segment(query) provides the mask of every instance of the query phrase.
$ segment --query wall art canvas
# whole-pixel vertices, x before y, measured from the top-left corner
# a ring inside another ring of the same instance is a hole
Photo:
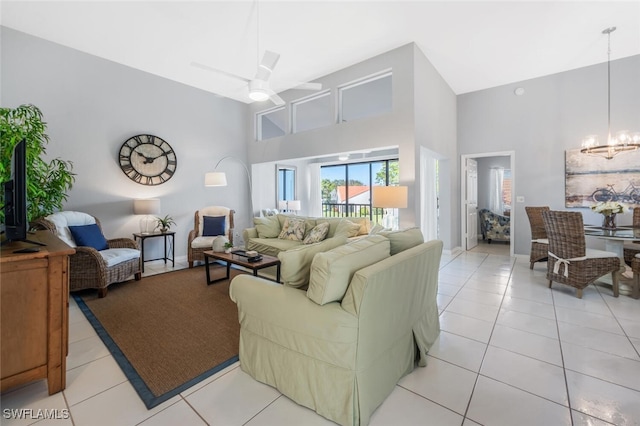
[[[609,160],[596,156],[581,153],[579,149],[565,151],[566,166],[565,171],[565,207],[590,207],[599,201],[616,201],[627,204],[631,208],[640,207],[640,150],[621,153]]]

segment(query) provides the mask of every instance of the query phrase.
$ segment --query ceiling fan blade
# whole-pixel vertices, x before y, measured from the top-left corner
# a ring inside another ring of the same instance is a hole
[[[276,106],[280,106],[285,104],[285,101],[276,93],[272,90],[270,89],[266,91],[269,95],[270,99]]]
[[[276,65],[278,61],[280,56],[278,53],[272,52],[267,50],[264,54],[262,60],[259,65],[256,73],[255,78],[260,80],[267,81]]]
[[[312,90],[317,91],[322,90],[322,84],[320,83],[313,83],[309,82],[307,83],[301,83],[293,87],[292,89],[305,90]]]
[[[234,74],[215,68],[211,67],[207,65],[196,62],[191,62],[191,66],[205,70],[221,74],[226,76],[232,78],[243,81],[244,82],[248,82],[251,80],[250,79]]]

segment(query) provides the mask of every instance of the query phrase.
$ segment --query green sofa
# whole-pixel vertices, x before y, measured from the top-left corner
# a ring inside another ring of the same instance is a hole
[[[272,386],[294,401],[337,423],[344,425],[367,425],[371,415],[392,391],[399,380],[417,366],[426,366],[427,352],[439,334],[439,322],[436,298],[439,265],[442,251],[442,241],[422,242],[422,234],[415,230],[369,236],[315,255],[310,270],[308,290],[277,284],[258,277],[240,275],[231,281],[230,296],[237,305],[241,330],[239,354],[241,368],[255,379]]]
[[[329,222],[329,228],[326,239],[333,238],[337,230],[340,231],[342,221],[348,221],[361,226],[348,237],[356,237],[368,235],[371,228],[371,223],[368,218],[358,217],[337,217],[333,218],[315,217],[305,217],[293,215],[278,214],[273,216],[254,218],[254,227],[243,229],[243,238],[246,250],[254,250],[262,254],[273,256],[278,256],[278,252],[289,250],[303,244],[304,242],[278,238],[287,217],[302,218],[305,220],[306,229],[305,236],[317,225],[324,222]]]

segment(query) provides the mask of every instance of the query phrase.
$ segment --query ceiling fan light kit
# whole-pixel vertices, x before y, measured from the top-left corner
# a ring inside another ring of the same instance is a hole
[[[249,82],[249,90],[248,94],[249,98],[255,101],[264,101],[270,98],[269,90],[268,82],[261,80],[255,79],[250,81]]]

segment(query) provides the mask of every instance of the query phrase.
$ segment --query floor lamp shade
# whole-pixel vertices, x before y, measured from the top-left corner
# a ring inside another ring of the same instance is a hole
[[[155,228],[156,220],[154,216],[160,215],[160,199],[136,199],[134,202],[134,214],[139,215],[145,215],[140,221],[140,232],[143,234],[150,234]]]
[[[210,187],[223,186],[227,186],[226,173],[222,172],[209,172],[205,174],[205,186]]]

